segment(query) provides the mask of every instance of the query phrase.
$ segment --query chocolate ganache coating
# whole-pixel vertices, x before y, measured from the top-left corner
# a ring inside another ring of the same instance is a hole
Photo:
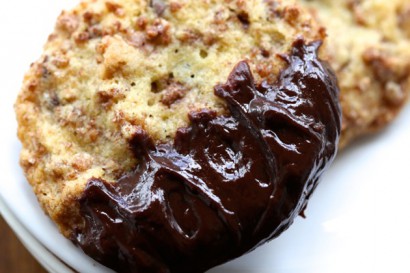
[[[84,221],[84,227],[78,228],[73,235],[73,240],[90,256],[118,272],[169,272],[184,273],[203,272],[210,268],[239,256],[277,236],[289,226],[297,215],[303,212],[308,200],[322,173],[335,156],[340,132],[341,117],[336,77],[326,64],[318,59],[317,54],[320,42],[306,43],[300,38],[294,43],[289,55],[282,57],[288,64],[274,85],[263,82],[257,86],[247,63],[243,61],[236,65],[226,83],[215,87],[215,94],[227,102],[229,115],[218,115],[214,112],[206,109],[190,113],[190,126],[178,130],[173,143],[157,144],[142,130],[135,134],[130,144],[135,154],[140,160],[134,171],[120,179],[117,183],[109,183],[98,178],[90,179],[80,200],[80,211]]]

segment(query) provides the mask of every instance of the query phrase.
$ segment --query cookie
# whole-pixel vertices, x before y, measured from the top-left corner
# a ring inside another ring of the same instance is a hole
[[[347,0],[340,1],[322,0],[311,1],[304,0],[299,2],[310,8],[314,15],[326,29],[328,35],[327,44],[327,51],[330,63],[337,75],[341,91],[341,101],[343,112],[343,126],[340,146],[344,147],[351,141],[359,136],[378,131],[383,128],[393,120],[406,103],[410,90],[410,2],[401,0],[386,1],[366,0],[357,1]]]
[[[322,173],[335,157],[340,127],[337,80],[326,64],[318,59],[318,52],[325,33],[307,11],[290,1],[224,1],[130,1],[85,0],[71,11],[62,12],[45,46],[43,56],[32,65],[26,76],[15,106],[19,125],[18,135],[22,143],[21,165],[43,208],[63,233],[92,257],[120,272],[199,272],[238,256],[279,235],[304,208]]]

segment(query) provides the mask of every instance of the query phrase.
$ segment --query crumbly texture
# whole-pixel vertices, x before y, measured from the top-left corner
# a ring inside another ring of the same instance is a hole
[[[86,0],[70,11],[63,12],[58,18],[55,30],[50,36],[45,46],[43,56],[33,64],[25,77],[23,85],[15,106],[19,126],[18,135],[22,143],[21,164],[31,185],[46,213],[54,220],[65,235],[69,236],[73,228],[82,224],[79,217],[77,201],[89,179],[93,177],[109,181],[115,181],[135,167],[137,159],[130,150],[129,141],[137,130],[146,130],[156,142],[171,141],[177,129],[188,125],[188,112],[205,108],[214,110],[221,114],[226,110],[223,101],[214,95],[214,86],[225,81],[235,65],[242,60],[247,60],[257,81],[273,82],[285,63],[277,54],[287,53],[295,40],[301,36],[308,42],[322,39],[325,33],[313,20],[308,12],[288,0],[200,0],[150,1],[120,0],[116,1]]]
[[[299,1],[310,8],[314,15],[322,25],[326,26],[329,61],[337,75],[341,91],[341,102],[343,113],[342,135],[340,146],[343,147],[356,137],[379,130],[387,125],[399,112],[405,104],[410,92],[410,2],[405,0],[304,0]]]

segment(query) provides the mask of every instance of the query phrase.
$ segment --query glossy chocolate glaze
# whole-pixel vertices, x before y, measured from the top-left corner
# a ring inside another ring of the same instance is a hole
[[[338,99],[338,89],[334,74],[317,56],[318,42],[306,45],[303,40],[297,40],[288,56],[282,58],[289,64],[282,72],[274,85],[263,82],[257,86],[246,62],[240,62],[232,71],[226,84],[215,86],[215,94],[226,101],[230,115],[217,116],[213,111],[203,110],[191,113],[189,127],[178,129],[174,143],[155,144],[144,131],[137,132],[131,142],[135,156],[141,159],[133,172],[123,177],[116,183],[109,183],[98,178],[91,178],[80,201],[81,214],[86,224],[75,232],[73,239],[88,255],[119,272],[169,272],[184,273],[201,272],[234,258],[277,236],[291,224],[296,216],[302,212],[323,171],[335,156],[340,130],[341,117]]]

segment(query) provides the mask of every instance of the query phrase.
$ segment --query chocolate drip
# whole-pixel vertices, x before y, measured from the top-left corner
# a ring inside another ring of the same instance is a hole
[[[303,40],[296,40],[289,56],[282,57],[289,64],[280,75],[277,83],[273,85],[263,82],[256,86],[247,62],[240,62],[232,71],[226,84],[215,86],[215,94],[226,101],[230,115],[217,116],[212,110],[202,110],[189,114],[190,126],[177,131],[174,143],[157,144],[142,130],[135,135],[131,142],[131,147],[140,161],[133,172],[123,177],[116,183],[109,183],[98,178],[90,178],[80,202],[81,214],[86,224],[74,234],[73,239],[88,255],[119,272],[174,272],[181,273],[202,272],[214,266],[234,258],[277,236],[291,224],[296,216],[302,212],[323,171],[335,156],[340,130],[340,112],[337,83],[334,74],[317,57],[318,42],[306,45]]]

